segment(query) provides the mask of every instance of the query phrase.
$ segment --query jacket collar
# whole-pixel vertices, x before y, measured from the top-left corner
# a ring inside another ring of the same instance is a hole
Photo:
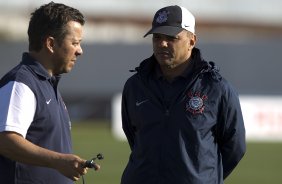
[[[203,73],[210,72],[213,79],[217,80],[221,80],[222,77],[221,76],[219,73],[219,67],[216,66],[214,62],[208,62],[202,59],[201,53],[199,49],[198,48],[194,48],[192,52],[191,59],[191,64],[183,74],[183,78],[184,77],[192,76],[188,74],[195,73]],[[152,56],[146,59],[140,63],[140,65],[133,70],[140,74],[143,77],[147,77],[153,74],[155,71],[158,64],[153,54]]]

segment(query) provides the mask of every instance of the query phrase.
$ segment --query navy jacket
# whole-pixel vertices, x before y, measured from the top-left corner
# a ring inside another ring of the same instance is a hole
[[[156,80],[154,77],[155,69],[157,62],[153,56],[143,61],[136,69],[137,73],[128,79],[124,87],[122,101],[122,125],[132,151],[127,165],[124,172],[120,183],[124,184],[222,184],[224,179],[229,175],[244,155],[246,147],[245,142],[245,130],[238,95],[231,85],[218,73],[218,68],[211,62],[204,61],[201,57],[200,51],[194,47],[190,67],[193,67],[192,73],[183,84],[182,90],[175,94],[174,98],[169,106],[166,106],[164,101],[158,94],[157,90],[150,85],[152,80]]]

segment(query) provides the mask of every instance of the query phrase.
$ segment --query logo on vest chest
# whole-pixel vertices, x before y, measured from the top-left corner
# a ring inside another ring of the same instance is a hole
[[[46,104],[49,105],[51,101],[51,99],[47,100],[46,99]]]

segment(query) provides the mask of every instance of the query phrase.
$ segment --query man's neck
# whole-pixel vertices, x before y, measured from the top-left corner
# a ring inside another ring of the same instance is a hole
[[[47,55],[43,54],[45,53],[41,51],[39,52],[30,51],[29,54],[41,64],[47,71],[50,75],[51,76],[53,75],[52,68],[50,65],[50,63],[49,63]]]
[[[171,82],[177,77],[183,74],[187,67],[189,67],[190,59],[185,62],[175,67],[171,67],[161,66],[161,70],[165,79],[169,82]]]

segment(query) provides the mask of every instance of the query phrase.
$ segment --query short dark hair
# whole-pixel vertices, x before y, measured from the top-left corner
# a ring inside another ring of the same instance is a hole
[[[50,3],[43,5],[32,13],[31,12],[31,16],[28,29],[29,47],[29,51],[38,51],[42,48],[44,40],[49,36],[51,36],[58,40],[59,45],[65,37],[67,33],[66,26],[69,21],[74,21],[79,22],[83,26],[85,22],[84,17],[80,11],[74,8],[58,3],[50,2]]]

